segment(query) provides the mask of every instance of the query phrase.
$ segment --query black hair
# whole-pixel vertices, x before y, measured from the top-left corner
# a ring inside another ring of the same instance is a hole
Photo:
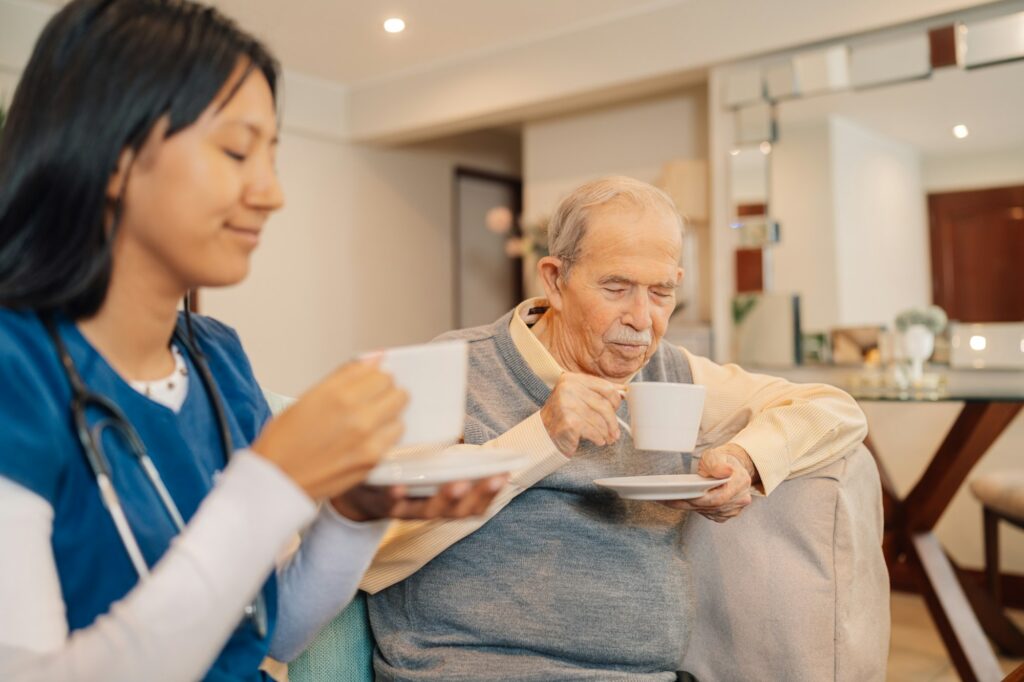
[[[108,200],[107,189],[124,149],[139,150],[161,118],[168,117],[167,138],[194,123],[225,85],[240,62],[264,75],[276,100],[279,64],[266,48],[214,9],[188,0],[72,0],[46,26],[21,77],[0,136],[0,306],[66,314],[74,320],[97,313],[107,293],[112,266],[112,243],[121,206]]]

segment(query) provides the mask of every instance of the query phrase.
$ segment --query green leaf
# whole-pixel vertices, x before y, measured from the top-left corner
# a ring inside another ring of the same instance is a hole
[[[739,326],[745,317],[751,312],[758,302],[758,296],[754,294],[742,294],[735,296],[732,302],[732,314],[734,325]]]

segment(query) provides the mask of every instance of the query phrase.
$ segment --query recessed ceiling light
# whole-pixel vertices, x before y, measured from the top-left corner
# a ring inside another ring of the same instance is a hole
[[[730,151],[731,156],[736,156],[740,154],[740,149],[736,148],[735,148]]]
[[[986,349],[987,345],[987,341],[986,337],[979,335],[974,335],[970,337],[969,344],[971,349],[977,351],[982,351]]]
[[[760,152],[765,155],[771,153],[772,147],[771,143],[767,141],[760,142],[759,148]]]
[[[386,20],[383,25],[385,30],[389,33],[401,33],[405,28],[405,23],[403,19],[395,17],[393,17]]]
[[[966,125],[962,124],[958,124],[953,127],[952,131],[954,136],[959,139],[964,139],[969,135],[969,131]]]

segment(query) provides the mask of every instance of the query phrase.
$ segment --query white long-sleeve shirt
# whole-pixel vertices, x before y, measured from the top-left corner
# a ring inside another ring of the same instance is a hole
[[[358,524],[339,516],[328,504],[318,512],[315,503],[273,464],[248,450],[237,451],[192,519],[145,580],[88,627],[69,634],[51,542],[53,510],[45,499],[0,475],[0,548],[0,606],[0,679],[20,681],[123,680],[194,680],[200,678],[214,661],[240,619],[244,609],[274,569],[276,560],[304,527],[309,526],[298,549],[287,556],[278,568],[278,617],[269,655],[285,662],[299,654],[320,629],[349,602],[384,533],[386,522]],[[182,388],[150,397],[173,407]]]

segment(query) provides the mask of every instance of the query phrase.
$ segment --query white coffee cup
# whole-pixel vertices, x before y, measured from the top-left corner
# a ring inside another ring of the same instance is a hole
[[[409,402],[403,413],[404,432],[396,447],[415,445],[443,445],[457,442],[463,434],[466,406],[468,355],[468,344],[464,339],[388,349],[379,353],[368,354],[362,357],[380,356],[380,370],[392,375],[396,384],[409,393]]]
[[[632,439],[636,448],[643,450],[681,452],[693,452],[696,444],[707,389],[701,385],[661,382],[636,382],[628,384],[626,396],[629,407]]]

